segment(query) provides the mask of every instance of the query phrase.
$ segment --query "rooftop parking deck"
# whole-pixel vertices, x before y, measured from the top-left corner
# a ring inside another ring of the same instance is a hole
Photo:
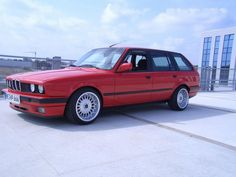
[[[235,177],[236,171],[236,92],[213,92],[209,93],[200,93],[195,97],[190,100],[190,104],[186,111],[178,112],[170,110],[166,104],[149,104],[110,109],[103,112],[101,117],[97,121],[90,125],[84,126],[73,125],[62,119],[42,119],[16,112],[8,107],[8,103],[4,100],[0,99],[0,173],[0,177],[19,177],[32,176],[36,177],[49,176],[76,177],[80,176],[85,177],[107,176],[152,177],[162,176],[169,177],[175,177],[179,176],[184,177],[197,177],[202,176],[211,177]]]

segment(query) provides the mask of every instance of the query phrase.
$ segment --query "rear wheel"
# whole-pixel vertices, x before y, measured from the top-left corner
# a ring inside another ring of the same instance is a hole
[[[178,110],[180,111],[184,110],[188,106],[189,100],[189,94],[187,89],[185,88],[187,87],[182,86],[175,90],[175,91],[171,98],[168,102],[169,107],[174,110]]]
[[[67,119],[74,123],[81,124],[87,124],[91,123],[96,120],[97,116],[98,117],[101,110],[101,100],[100,95],[93,89],[88,88],[77,91],[76,94],[75,92],[69,101],[68,105],[67,106],[65,114],[66,114]]]

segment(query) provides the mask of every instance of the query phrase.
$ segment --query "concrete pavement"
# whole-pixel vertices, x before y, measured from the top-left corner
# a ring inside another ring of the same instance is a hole
[[[41,119],[14,111],[9,108],[5,100],[0,100],[0,177],[26,177],[30,176],[39,177],[47,176],[52,177],[56,176],[69,177],[88,177],[105,176],[152,177],[164,176],[167,177],[195,177],[204,176],[208,177],[215,176],[234,177],[236,173],[236,133],[235,129],[236,121],[236,111],[234,112],[235,106],[221,108],[220,104],[212,106],[211,102],[217,102],[212,100],[217,99],[220,95],[209,96],[207,101],[204,93],[200,93],[197,97],[192,99],[187,110],[179,112],[169,110],[168,106],[164,104],[150,104],[117,108],[104,111],[100,119],[90,125],[84,126],[73,125],[62,119]],[[219,98],[222,100],[229,99],[230,105],[236,100],[235,91],[231,96]],[[204,99],[201,104],[201,98]]]
[[[217,108],[221,110],[223,109],[226,110],[234,112],[236,112],[236,92],[229,91],[227,92],[200,92],[197,96],[192,98],[190,101],[193,105],[194,104],[201,106],[205,106],[213,108]]]

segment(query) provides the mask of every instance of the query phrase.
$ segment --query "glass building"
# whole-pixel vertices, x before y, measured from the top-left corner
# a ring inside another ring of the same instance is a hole
[[[226,85],[228,84],[230,80],[235,79],[236,59],[236,42],[235,38],[236,32],[236,27],[221,29],[220,29],[204,32],[201,37],[201,59],[199,62],[199,66],[201,69],[201,79],[204,82],[208,80],[212,83],[217,83],[222,85]]]

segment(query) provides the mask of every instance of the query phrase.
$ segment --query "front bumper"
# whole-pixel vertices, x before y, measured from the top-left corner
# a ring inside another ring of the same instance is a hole
[[[20,104],[18,104],[10,103],[10,107],[15,110],[22,112],[28,113],[42,117],[59,117],[64,115],[64,112],[67,101],[67,98],[63,98],[47,97],[43,97],[29,96],[18,93],[9,92],[8,89],[3,89],[2,91],[3,95],[6,94],[16,94],[20,95]]]

